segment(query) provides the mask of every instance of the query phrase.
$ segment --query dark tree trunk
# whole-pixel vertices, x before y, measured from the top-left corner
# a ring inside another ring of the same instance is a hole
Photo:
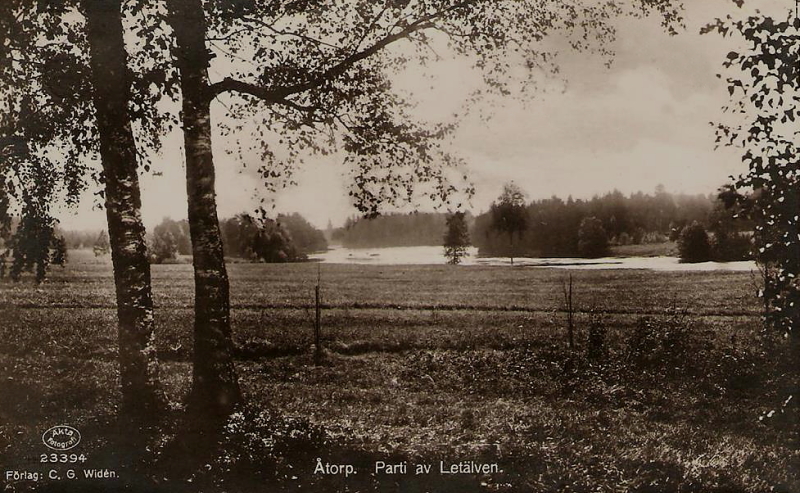
[[[137,170],[136,149],[127,105],[130,98],[130,83],[121,17],[121,0],[82,0],[82,6],[86,19],[93,87],[93,102],[96,110],[97,126],[105,183],[105,202],[115,281],[118,316],[118,336],[122,397],[121,415],[140,420],[149,420],[156,417],[161,400],[158,388],[158,369],[154,336],[154,323],[150,273],[145,240],[145,231],[140,214],[141,202]]]
[[[242,399],[233,361],[233,345],[231,335],[229,305],[229,284],[224,259],[215,198],[215,174],[212,151],[212,140],[208,75],[209,55],[205,45],[205,20],[201,0],[168,0],[169,18],[177,44],[176,62],[179,69],[182,95],[182,118],[186,158],[188,209],[195,279],[195,314],[194,331],[193,386],[189,404],[190,412],[209,418],[221,418],[230,414]]]

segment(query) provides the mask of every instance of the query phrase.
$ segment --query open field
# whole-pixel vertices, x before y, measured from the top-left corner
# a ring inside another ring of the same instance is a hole
[[[781,405],[798,386],[785,343],[761,334],[755,280],[746,272],[574,271],[577,349],[568,349],[562,288],[567,272],[554,269],[430,266],[322,266],[323,327],[327,358],[321,366],[311,364],[313,288],[319,267],[314,264],[234,264],[229,266],[237,360],[243,390],[252,405],[242,421],[235,421],[221,454],[191,474],[192,484],[158,466],[158,453],[175,434],[175,424],[191,380],[192,266],[180,264],[152,267],[163,384],[172,412],[164,417],[162,443],[155,443],[154,473],[142,483],[154,488],[154,476],[170,492],[182,485],[188,490],[262,491],[266,483],[274,489],[328,491],[800,491],[796,401],[781,409]],[[0,282],[0,470],[38,467],[41,433],[54,424],[68,423],[83,431],[85,452],[99,465],[122,467],[110,447],[117,393],[114,292],[109,263],[75,251],[67,269],[55,268],[45,284]],[[407,474],[374,475],[375,460],[439,464],[438,460],[497,463],[502,472],[478,475]],[[358,464],[359,473],[348,478],[313,474],[317,459]],[[24,491],[38,483],[5,482],[6,489]],[[129,484],[141,470],[130,470],[121,476]],[[589,344],[590,326],[597,342]]]

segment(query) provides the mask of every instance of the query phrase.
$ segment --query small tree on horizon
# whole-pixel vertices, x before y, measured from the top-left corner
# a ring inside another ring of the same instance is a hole
[[[514,257],[514,236],[521,238],[528,226],[528,219],[526,207],[525,194],[522,189],[512,182],[504,185],[503,190],[497,201],[491,205],[491,228],[496,231],[502,234],[507,234],[509,239],[509,255],[511,264],[513,265]]]
[[[444,243],[445,255],[448,264],[455,265],[459,264],[462,258],[467,256],[467,247],[470,246],[470,238],[464,212],[455,212],[447,217],[446,221],[447,227],[447,231],[444,237]]]

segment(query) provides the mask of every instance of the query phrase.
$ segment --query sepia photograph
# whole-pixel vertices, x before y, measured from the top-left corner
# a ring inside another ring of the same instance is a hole
[[[169,492],[534,493],[579,492],[684,493],[800,493],[800,0],[0,0],[0,493]]]

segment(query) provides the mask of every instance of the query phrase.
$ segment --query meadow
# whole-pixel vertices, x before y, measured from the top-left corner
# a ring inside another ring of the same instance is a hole
[[[800,491],[797,404],[786,399],[797,389],[795,358],[786,343],[761,330],[756,275],[739,272],[653,272],[641,270],[568,271],[542,268],[469,266],[369,266],[230,263],[233,330],[239,375],[249,406],[233,418],[217,454],[198,466],[166,467],[169,443],[180,439],[178,423],[191,380],[193,279],[190,264],[152,266],[162,385],[170,405],[153,446],[152,463],[123,470],[117,488],[175,491],[280,491],[542,491],[733,492]],[[41,433],[54,424],[72,424],[84,434],[83,449],[95,464],[121,468],[124,461],[114,450],[114,417],[117,400],[115,307],[110,261],[71,251],[71,261],[65,269],[54,268],[46,283],[0,281],[0,470],[40,467]],[[313,288],[320,276],[324,361],[315,365],[312,348]],[[439,463],[464,461],[498,464],[498,473],[438,475]],[[574,282],[576,346],[568,347],[563,287],[570,273]],[[433,465],[434,474],[376,474],[375,461]],[[73,491],[74,484],[1,480],[6,491]],[[318,457],[323,462],[356,464],[358,473],[349,477],[314,473]]]

